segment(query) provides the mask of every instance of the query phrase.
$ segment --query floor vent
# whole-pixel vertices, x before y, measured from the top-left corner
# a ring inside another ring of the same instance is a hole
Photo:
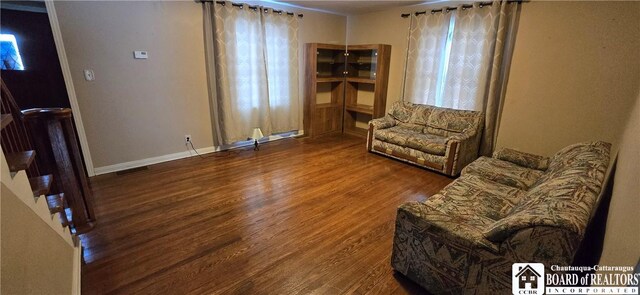
[[[138,167],[125,170],[117,171],[116,174],[117,175],[119,176],[128,174],[141,171],[145,171],[149,169],[148,168],[147,166],[140,166],[142,167]]]

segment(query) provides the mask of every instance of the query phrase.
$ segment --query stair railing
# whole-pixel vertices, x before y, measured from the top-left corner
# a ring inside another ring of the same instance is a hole
[[[2,90],[2,112],[3,116],[2,141],[2,147],[5,155],[10,154],[17,164],[15,168],[27,169],[27,174],[35,192],[48,194],[52,192],[56,195],[47,195],[47,201],[52,212],[61,212],[61,222],[65,225],[69,225],[74,233],[79,234],[92,230],[95,220],[92,193],[81,154],[73,122],[71,109],[65,108],[43,108],[20,110],[4,81],[0,79]],[[12,122],[5,124],[4,117],[9,117]],[[46,191],[41,186],[46,186]],[[21,161],[26,164],[20,165]]]

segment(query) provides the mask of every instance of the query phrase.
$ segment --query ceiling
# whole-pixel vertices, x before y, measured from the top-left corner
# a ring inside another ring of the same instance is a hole
[[[291,4],[300,7],[314,9],[327,12],[345,15],[349,15],[360,14],[384,10],[388,8],[426,3],[423,1],[373,1],[361,0],[339,1],[306,1],[303,0],[299,1],[276,1],[283,4]]]

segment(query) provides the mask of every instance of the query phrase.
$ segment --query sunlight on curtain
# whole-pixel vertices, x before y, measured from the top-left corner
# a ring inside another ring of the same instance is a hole
[[[412,25],[410,35],[405,86],[405,100],[416,103],[437,105],[439,100],[437,96],[440,79],[443,65],[442,59],[445,51],[448,31],[451,14],[439,13],[428,13],[415,16],[413,13],[411,17]]]
[[[498,4],[487,7],[480,8],[479,3],[475,3],[473,8],[464,8],[460,7],[454,12],[455,26],[450,27],[453,34],[450,42],[451,48],[443,85],[442,102],[441,106],[458,109],[473,110],[482,110],[483,106],[488,75],[488,71],[493,57],[493,48],[496,38],[496,23],[500,8]]]
[[[245,4],[241,8],[231,5],[230,1],[223,5],[215,3],[204,3],[205,14],[205,34],[208,70],[214,131],[218,133],[215,137],[217,145],[245,141],[254,127],[260,127],[265,136],[299,129],[298,48],[298,17],[259,7],[250,7]],[[212,22],[206,18],[214,18]]]
[[[255,127],[261,127],[264,134],[270,134],[270,111],[268,107],[268,96],[265,63],[263,52],[262,29],[260,11],[235,7],[229,4],[225,5],[211,3],[210,7],[214,9],[215,27],[214,36],[217,91],[216,99],[218,100],[219,116],[218,120],[222,134],[223,143],[227,144],[247,139],[250,131]]]
[[[495,31],[500,5],[495,5],[481,9],[476,2],[473,8],[464,8],[460,5],[457,10],[422,14],[417,16],[411,15],[415,24],[411,27],[406,81],[405,99],[412,102],[450,108],[470,110],[481,110],[483,106],[483,99],[488,77],[487,72],[492,60],[493,48],[495,41]]]
[[[268,89],[269,97],[269,105],[271,113],[271,121],[273,132],[284,132],[298,129],[299,119],[299,102],[298,98],[299,94],[298,51],[298,17],[288,15],[280,13],[276,13],[270,9],[266,11],[263,10],[264,29],[266,56]]]
[[[520,6],[519,2],[495,1],[490,5],[474,3],[472,7],[460,5],[452,12],[445,8],[440,11],[433,11],[418,15],[412,14],[409,37],[403,99],[411,102],[458,109],[484,111],[484,127],[480,149],[482,155],[490,156],[494,148],[499,122],[499,118],[506,91],[506,85],[519,17]]]

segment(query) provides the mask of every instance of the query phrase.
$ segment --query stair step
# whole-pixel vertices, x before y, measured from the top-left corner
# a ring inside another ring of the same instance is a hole
[[[15,173],[22,170],[26,170],[30,165],[33,161],[35,157],[35,151],[29,151],[15,153],[11,153],[6,155],[6,160],[8,164],[10,172]]]
[[[72,215],[71,208],[65,208],[64,211],[64,213],[60,214],[60,216],[61,222],[64,227],[69,226],[72,222]]]
[[[13,119],[11,114],[1,114],[0,117],[1,124],[1,128],[0,129],[4,129]]]
[[[46,196],[47,203],[51,214],[58,213],[65,214],[64,211],[64,195],[65,194],[61,193],[60,194],[50,195]]]
[[[41,195],[44,195],[48,193],[51,187],[53,175],[43,175],[43,176],[35,177],[29,179],[29,180],[34,196],[37,197]]]

